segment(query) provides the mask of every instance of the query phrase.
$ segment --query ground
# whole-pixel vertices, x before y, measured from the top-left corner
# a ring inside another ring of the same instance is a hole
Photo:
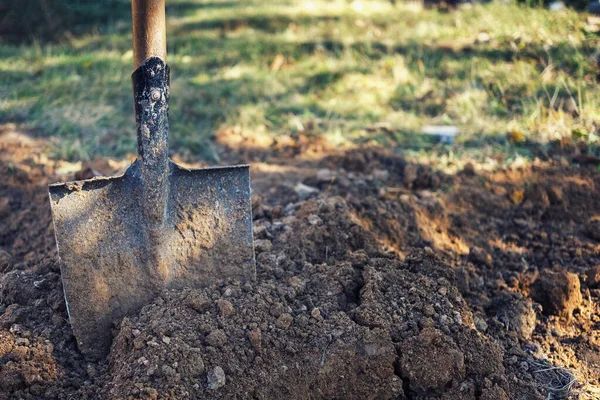
[[[173,1],[169,3],[169,61],[173,72],[170,115],[172,159],[189,167],[251,163],[252,201],[257,278],[249,283],[231,280],[199,288],[165,292],[137,313],[113,324],[113,344],[106,360],[90,361],[79,352],[67,316],[47,191],[48,183],[122,173],[135,157],[135,137],[129,73],[132,61],[129,15],[124,11],[96,28],[84,24],[56,41],[0,42],[0,398],[165,399],[187,398],[460,399],[600,399],[600,163],[597,141],[598,102],[595,21],[573,11],[554,12],[510,4],[493,3],[443,11],[410,3],[362,2]],[[457,126],[459,133],[452,143],[420,133],[425,125]]]
[[[83,166],[50,159],[44,155],[45,141],[5,128],[1,136],[2,180],[0,191],[2,208],[0,300],[0,383],[4,398],[268,398],[288,398],[493,399],[596,398],[600,392],[600,316],[597,272],[600,261],[598,222],[600,176],[594,166],[574,168],[566,159],[543,161],[487,172],[474,163],[453,176],[423,164],[411,163],[389,151],[371,147],[340,151],[329,148],[320,141],[292,142],[263,149],[251,140],[224,147],[220,156],[252,163],[254,230],[258,276],[255,282],[228,281],[202,289],[167,291],[137,314],[115,324],[113,345],[107,361],[89,362],[80,354],[68,323],[46,190],[47,182],[116,173],[128,163],[104,158]]]

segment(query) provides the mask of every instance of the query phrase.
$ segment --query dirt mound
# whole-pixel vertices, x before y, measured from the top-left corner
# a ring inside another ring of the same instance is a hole
[[[258,280],[248,283],[229,281],[202,289],[165,292],[137,314],[115,324],[112,350],[106,363],[88,363],[78,351],[66,316],[46,194],[48,179],[57,180],[54,163],[36,155],[35,149],[22,145],[1,150],[0,210],[6,220],[0,231],[0,398],[213,398],[436,399],[545,399],[549,392],[562,396],[578,388],[583,398],[593,398],[600,374],[600,337],[594,330],[600,317],[595,267],[600,264],[600,245],[588,232],[600,208],[599,177],[589,170],[546,164],[482,174],[447,175],[428,166],[412,164],[388,152],[373,149],[355,150],[314,160],[273,160],[253,165],[253,204]],[[558,276],[568,273],[569,280],[553,296],[537,296]]]
[[[344,250],[338,248],[337,261],[331,264],[314,264],[301,259],[300,266],[282,252],[278,259],[282,270],[259,264],[262,275],[257,284],[233,282],[201,290],[166,292],[153,304],[143,309],[139,316],[124,321],[111,351],[109,373],[90,393],[102,392],[105,397],[239,398],[305,398],[308,392],[322,398],[351,398],[476,399],[478,394],[489,388],[504,397],[519,398],[520,386],[514,385],[515,377],[509,380],[503,364],[503,351],[498,345],[474,330],[473,317],[457,288],[446,278],[435,278],[409,270],[417,264],[429,264],[451,276],[452,269],[437,259],[431,250],[416,252],[407,263],[391,258],[372,258],[363,250],[353,251],[351,240]],[[297,226],[294,236],[308,238],[313,233],[311,224]],[[280,240],[286,240],[285,229],[272,233],[275,250]],[[321,204],[322,213],[312,214],[327,221],[328,206]],[[369,233],[359,228],[355,234],[369,241]],[[324,228],[335,232],[336,226],[324,224]],[[279,254],[276,250],[259,254]],[[488,388],[486,379],[495,384]]]

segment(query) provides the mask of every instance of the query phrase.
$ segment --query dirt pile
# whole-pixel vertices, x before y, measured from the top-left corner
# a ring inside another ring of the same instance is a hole
[[[363,149],[312,160],[256,162],[253,168],[253,206],[258,276],[256,282],[229,281],[202,289],[165,292],[137,314],[115,324],[113,348],[106,363],[88,363],[77,350],[66,314],[45,189],[48,179],[56,180],[55,165],[38,157],[34,148],[23,146],[2,150],[0,205],[6,217],[0,231],[0,398],[209,398],[440,399],[545,399],[549,392],[560,397],[575,389],[592,399],[600,374],[600,335],[594,332],[600,322],[596,265],[600,265],[600,244],[587,234],[599,208],[598,175],[550,163],[480,175],[473,169],[451,177],[424,165],[411,164],[383,150]],[[245,161],[255,161],[256,152],[248,149]]]
[[[401,262],[392,256],[365,251],[374,240],[371,234],[349,220],[346,215],[348,208],[340,197],[305,201],[296,212],[273,220],[272,229],[263,231],[273,245],[263,246],[258,256],[260,276],[257,284],[232,282],[202,290],[167,292],[153,304],[143,309],[140,315],[123,322],[111,353],[109,373],[92,392],[103,391],[105,396],[217,398],[305,398],[308,392],[322,398],[429,398],[473,398],[490,391],[503,398],[519,398],[521,390],[533,378],[507,373],[503,364],[503,351],[499,346],[474,329],[473,316],[453,281],[453,270],[436,257],[431,249],[417,252]],[[317,263],[325,257],[307,245],[304,259],[279,249],[297,249],[316,238],[325,246],[331,246],[335,263]],[[343,237],[346,230],[346,242],[328,241],[328,237]]]

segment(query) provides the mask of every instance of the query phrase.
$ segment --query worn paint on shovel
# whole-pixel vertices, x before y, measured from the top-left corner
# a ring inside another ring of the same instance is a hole
[[[164,288],[200,287],[229,279],[247,280],[256,277],[252,232],[249,165],[187,170],[168,159],[168,127],[169,69],[159,57],[149,59],[133,73],[139,157],[122,176],[50,185],[49,190],[56,236],[61,262],[61,272],[70,321],[80,349],[89,358],[98,359],[107,355],[111,344],[113,324],[147,304]]]

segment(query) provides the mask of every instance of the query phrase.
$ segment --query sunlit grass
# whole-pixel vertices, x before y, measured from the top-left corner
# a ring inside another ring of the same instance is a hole
[[[506,131],[519,131],[526,140],[543,143],[558,138],[571,138],[574,129],[582,140],[595,140],[600,100],[593,57],[598,37],[585,32],[585,17],[572,11],[552,12],[506,4],[479,5],[450,12],[423,9],[415,3],[393,5],[387,1],[200,1],[172,1],[168,4],[168,61],[172,68],[171,144],[175,151],[188,152],[210,160],[217,158],[211,137],[221,126],[236,126],[249,134],[259,132],[275,136],[304,134],[322,135],[337,144],[375,142],[416,150],[428,148],[426,142],[413,135],[429,124],[458,126],[461,133],[452,151],[507,151]],[[125,17],[84,36],[68,36],[60,43],[36,43],[18,46],[0,43],[0,122],[15,122],[31,128],[41,136],[53,137],[57,157],[82,160],[98,154],[117,155],[136,151],[130,76],[132,65],[130,25]],[[371,127],[385,123],[385,132]]]

